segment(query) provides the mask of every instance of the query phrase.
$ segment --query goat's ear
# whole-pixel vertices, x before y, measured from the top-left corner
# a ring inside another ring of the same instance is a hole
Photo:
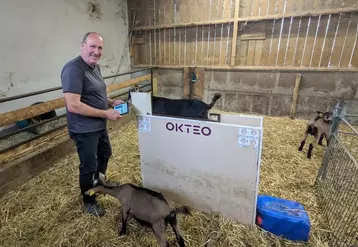
[[[317,114],[322,115],[323,115],[323,112],[320,111],[316,111]]]

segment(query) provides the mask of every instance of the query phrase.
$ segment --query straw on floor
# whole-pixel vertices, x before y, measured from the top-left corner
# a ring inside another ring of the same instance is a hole
[[[0,232],[1,246],[49,246],[53,247],[58,246],[119,246],[134,247],[159,246],[151,230],[140,226],[134,219],[129,220],[128,235],[122,238],[117,238],[117,222],[120,218],[121,206],[117,200],[109,196],[102,196],[98,199],[105,207],[107,212],[105,216],[101,218],[92,217],[82,212],[78,186],[78,158],[76,153],[72,153],[21,187],[7,194],[1,201],[0,224]],[[328,246],[326,242],[328,230],[319,209],[314,189],[314,181],[320,165],[325,147],[317,146],[313,152],[313,158],[310,160],[305,157],[309,143],[312,137],[309,137],[303,152],[297,151],[305,126],[306,121],[275,117],[264,117],[264,135],[259,188],[259,193],[295,200],[303,204],[308,212],[312,226],[309,243],[296,243],[279,238],[255,227],[247,227],[225,218],[215,213],[206,213],[195,209],[191,216],[178,216],[181,231],[187,246],[221,246],[225,247],[236,246],[254,247],[263,246],[314,246],[319,247]],[[129,182],[141,185],[140,166],[136,122],[132,121],[124,126],[118,131],[110,133],[110,137],[113,148],[113,155],[109,163],[108,178],[124,183]],[[175,243],[175,236],[169,226],[166,235],[171,243]]]

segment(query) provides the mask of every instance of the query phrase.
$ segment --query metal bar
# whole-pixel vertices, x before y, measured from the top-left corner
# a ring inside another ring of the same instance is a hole
[[[293,17],[291,17],[289,29],[288,35],[286,48],[284,60],[284,66],[286,66],[287,55],[290,39],[291,31],[292,27]]]
[[[348,68],[352,67],[352,61],[356,46],[357,42],[358,34],[358,20],[357,22],[357,27],[356,31],[355,40],[353,44],[354,44],[351,55],[348,67],[350,67]]]
[[[346,119],[342,118],[340,119],[349,126],[353,131],[356,135],[358,135],[358,131],[356,130],[355,129]]]
[[[317,26],[314,40],[313,47],[312,45],[311,57],[309,65],[310,68],[312,63],[312,62],[315,49],[316,43],[318,32],[320,25],[321,15],[319,15]]]
[[[10,150],[22,145],[39,138],[40,137],[44,136],[48,134],[64,127],[67,126],[67,122],[66,124],[63,124],[55,128],[51,129],[48,131],[41,134],[35,136],[31,138],[21,142],[15,144],[4,149],[0,150],[0,153],[3,153]]]
[[[338,32],[341,19],[342,13],[339,16],[339,17],[335,33],[333,42],[329,58],[328,67],[332,66],[331,65],[332,54],[333,54],[336,41],[337,34]]]
[[[328,33],[329,25],[331,17],[331,15],[330,13],[328,20],[326,28],[325,36],[323,42],[321,53],[318,67],[322,66],[321,65],[322,58],[323,56],[324,50],[326,39]]]
[[[301,63],[300,67],[302,67],[303,63],[303,61],[305,57],[304,55],[305,55],[307,41],[310,25],[311,21],[311,17],[309,17],[309,19],[307,27],[305,40],[302,54]]]
[[[341,63],[342,58],[345,48],[345,46],[349,30],[352,17],[352,13],[351,12],[351,16],[350,16],[347,28],[345,37],[344,42],[342,46],[341,54],[340,57],[338,65],[339,68]]]
[[[358,136],[356,135],[358,134],[346,132],[340,131],[336,132],[338,133],[348,135]]]
[[[19,133],[25,131],[30,128],[37,127],[60,118],[66,116],[66,113],[65,113],[50,119],[42,121],[38,123],[32,125],[15,131],[7,134],[0,137],[0,140]],[[141,88],[139,89],[149,86],[147,85],[151,85],[151,88],[153,88],[153,85],[152,80],[154,79],[151,79],[151,83],[148,83],[138,87]],[[120,96],[127,95],[129,91],[128,89],[128,91],[121,93],[113,97],[118,97]],[[151,76],[153,73],[153,72],[151,72]],[[152,69],[150,70],[152,71]]]
[[[56,87],[38,91],[33,92],[9,97],[0,99],[0,103],[2,103],[6,102],[23,98],[40,94],[54,91],[62,89],[62,86],[58,87]],[[115,77],[124,75],[138,72],[147,70],[153,68],[158,68],[158,66],[154,66],[154,67],[145,68],[127,72],[114,75],[103,77],[103,79],[107,79]]]
[[[0,137],[0,141],[2,139],[4,139],[12,135],[14,135],[27,130],[31,128],[40,126],[47,123],[58,119],[64,116],[66,116],[66,112],[65,114],[60,115],[50,119],[43,121],[40,122],[29,126],[28,127],[22,128],[13,132],[6,134]]]

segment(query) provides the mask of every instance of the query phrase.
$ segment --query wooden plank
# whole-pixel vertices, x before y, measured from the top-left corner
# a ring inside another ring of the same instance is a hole
[[[293,17],[297,17],[302,16],[302,17],[307,16],[314,16],[331,14],[335,14],[353,12],[358,12],[358,7],[347,7],[345,8],[326,9],[322,10],[313,10],[296,12],[292,13],[276,14],[272,14],[267,16],[253,17],[241,17],[240,16],[239,21],[256,21],[273,19],[277,19]]]
[[[266,16],[241,17],[237,18],[239,22],[243,22],[247,21],[251,22],[256,21],[276,19],[305,16],[313,16],[344,13],[354,12],[358,12],[358,7],[346,7],[344,8],[327,9],[317,10],[301,11],[290,13],[271,14]],[[160,29],[164,29],[176,27],[187,27],[191,26],[212,25],[226,23],[230,23],[234,22],[234,18],[227,18],[229,19],[211,20],[202,21],[194,22],[185,22],[173,24],[167,24],[151,26],[147,26],[135,27],[131,30],[141,30]],[[271,1],[270,3],[270,9],[271,7]]]
[[[292,62],[295,48],[297,32],[298,28],[299,20],[292,17],[291,17],[289,21],[288,20],[290,26],[289,27],[288,36],[285,50],[284,65],[282,66],[288,66],[292,65]]]
[[[247,65],[248,49],[249,41],[245,40],[246,41],[242,41],[241,39],[237,40],[239,41],[237,47],[237,54],[238,63],[235,64],[243,66]],[[244,23],[241,23],[241,25],[239,27],[239,30],[241,30],[240,34],[242,35],[248,34],[250,31],[250,25],[246,25],[246,27]],[[241,29],[240,27],[241,26]]]
[[[261,56],[260,65],[262,66],[266,66],[270,65],[268,61],[269,61],[269,52],[271,41],[272,25],[273,21],[271,20],[267,20],[269,21],[263,21],[265,26],[264,27],[264,31],[266,34],[266,38],[263,42]]]
[[[265,21],[264,23],[263,21],[258,23],[258,33],[262,35],[262,37],[265,37],[264,39],[262,39],[256,40],[255,55],[254,60],[254,64],[255,66],[259,66],[261,65],[261,61],[264,44],[264,41],[266,38],[265,27]]]
[[[291,13],[297,10],[295,10],[295,5],[296,1],[294,0],[287,0],[286,7],[286,13]]]
[[[228,24],[221,24],[220,31],[220,37],[219,54],[219,59],[218,64],[221,65],[226,65],[226,59],[225,61],[226,51],[226,45],[225,45],[227,40],[226,37],[225,32],[227,29],[228,28],[224,28],[230,24]]]
[[[301,81],[301,74],[297,74],[296,76],[295,85],[293,92],[293,98],[291,106],[290,118],[294,119],[295,117],[297,105],[299,89]]]
[[[145,38],[144,37],[138,38],[140,37],[134,37],[134,44],[145,44]]]
[[[358,12],[358,7],[344,7],[346,8],[325,9],[301,11],[290,13],[271,14],[266,16],[240,17],[237,20],[241,22],[244,21],[256,21],[276,19],[295,17],[304,16],[313,16],[344,13],[354,12]],[[164,24],[151,26],[147,26],[135,27],[131,30],[141,30],[160,29],[178,27],[200,26],[205,25],[212,25],[226,23],[231,23],[235,21],[235,18],[226,18],[228,19],[213,20],[209,20],[193,22],[184,22],[172,24]],[[272,6],[272,2],[271,0],[269,8],[274,8],[275,10],[275,5]]]
[[[68,136],[67,127],[64,128],[51,133],[52,134],[47,135],[9,151],[0,155],[0,198],[13,189],[22,185],[32,178],[34,177],[44,170],[48,168],[68,154],[76,151],[74,143]],[[118,121],[114,122],[109,121],[108,130],[110,132],[119,128],[135,118],[133,112]]]
[[[310,71],[314,72],[316,71],[337,72],[351,72],[355,73],[358,72],[358,68],[338,68],[334,67],[330,68],[324,67],[299,67],[285,66],[287,67],[279,66],[278,67],[272,66],[233,66],[235,67],[229,66],[195,66],[198,68],[204,68],[210,70],[218,70],[239,71]],[[159,68],[166,69],[181,69],[185,66],[168,66],[154,65]],[[132,68],[138,68],[147,67],[150,65],[139,65]]]
[[[60,108],[65,107],[65,103],[64,98],[59,98],[54,100],[48,101],[40,104],[27,107],[23,108],[13,111],[1,114],[0,117],[0,127],[8,125],[18,121],[36,116],[46,112]],[[150,80],[151,76],[150,74],[128,80],[124,81],[120,83],[107,86],[107,93],[109,93],[121,89],[137,84],[142,81]]]
[[[143,81],[150,80],[152,75],[148,74],[147,75],[141,76],[133,79],[127,80],[117,84],[112,84],[107,86],[107,93],[110,93],[114,91],[135,85]]]
[[[297,20],[299,23],[295,35],[295,49],[294,53],[292,66],[300,66],[301,64],[303,52],[304,43],[305,41],[307,28],[308,24],[308,19],[310,18],[302,18]]]
[[[238,28],[238,22],[237,20],[239,16],[240,2],[240,0],[235,0],[234,21],[233,30],[231,53],[231,57],[230,62],[231,66],[235,66],[236,54],[237,46]]]
[[[330,21],[329,22],[329,26],[328,24],[326,25],[325,36],[324,35],[325,39],[324,46],[322,44],[322,48],[320,54],[319,66],[324,67],[328,67],[329,60],[333,45],[334,41],[335,33],[338,23],[339,17],[338,15],[331,15]],[[326,34],[327,32],[327,36]]]
[[[294,11],[296,12],[300,12],[304,11],[304,0],[296,0],[295,3],[295,7]],[[329,9],[332,9],[330,6]]]
[[[315,35],[317,27],[318,22],[318,18],[316,17],[312,17],[308,19],[308,25],[306,30],[305,31],[305,40],[302,55],[301,62],[301,66],[309,67],[312,56],[312,51],[314,40]]]
[[[246,65],[250,66],[254,64],[255,52],[256,44],[256,40],[254,39],[252,40],[248,40],[247,56],[246,61]],[[257,33],[257,23],[250,23],[250,29],[249,34],[245,34],[245,36],[248,36]],[[240,36],[240,40],[244,40],[241,38]]]
[[[357,64],[357,61],[353,60],[354,56],[354,54],[353,53],[353,58],[352,56],[352,52],[355,45],[355,39],[357,30],[358,22],[358,14],[354,14],[350,19],[349,27],[346,40],[345,45],[343,52],[343,54],[341,50],[341,62],[338,66],[342,68],[345,67],[349,67],[349,65],[351,58],[352,57],[352,64]],[[356,54],[358,52],[358,48],[356,46],[355,51]]]
[[[262,31],[257,30],[255,33],[252,33],[244,34],[240,36],[240,40],[262,40],[266,39],[266,33]]]
[[[281,30],[280,31],[280,37],[279,44],[277,50],[277,54],[275,64],[277,66],[284,66],[286,49],[288,40],[288,37],[290,25],[290,17],[289,19],[285,18],[285,19],[279,21]]]

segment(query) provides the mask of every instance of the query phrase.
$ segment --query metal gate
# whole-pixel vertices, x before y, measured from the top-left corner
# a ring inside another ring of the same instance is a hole
[[[350,105],[345,102],[336,104],[333,113],[333,122],[331,126],[331,138],[327,149],[324,156],[322,165],[319,171],[316,181],[316,186],[320,204],[331,232],[330,242],[330,246],[339,246],[358,247],[358,165],[357,161],[358,153],[358,133],[357,128],[354,123],[358,123],[358,115],[347,113]]]

